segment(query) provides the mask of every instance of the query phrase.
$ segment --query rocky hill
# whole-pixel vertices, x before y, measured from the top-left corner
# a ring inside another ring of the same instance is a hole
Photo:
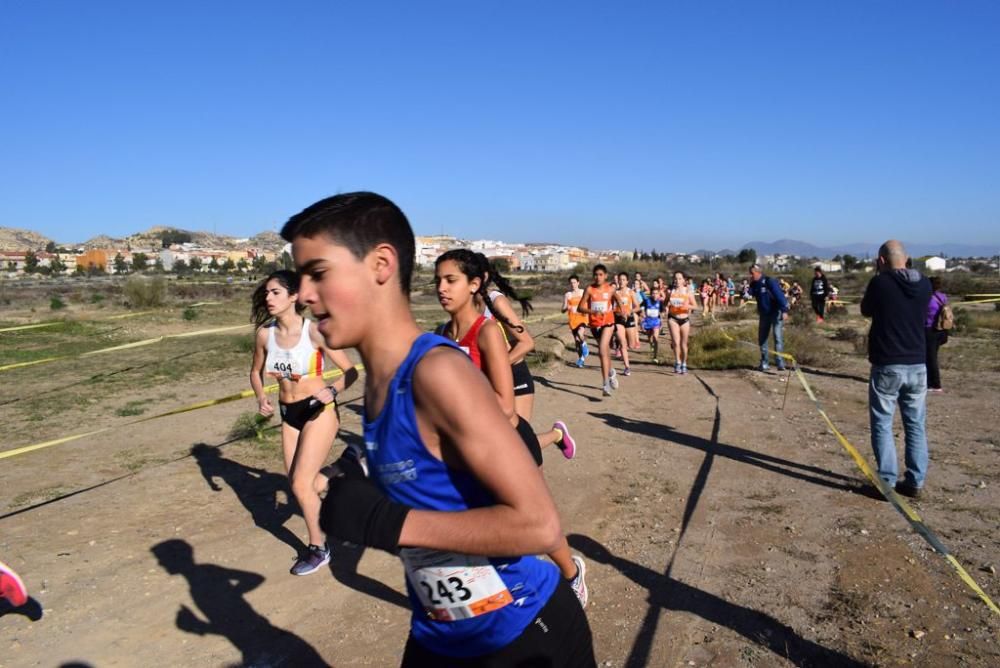
[[[192,231],[175,228],[157,226],[123,238],[116,238],[100,235],[87,240],[83,245],[88,248],[129,247],[136,248],[161,247],[165,236],[180,241],[190,240],[190,242],[205,248],[222,249],[239,249],[253,246],[268,251],[280,251],[286,243],[275,233],[268,230],[248,238],[240,238],[199,231]]]
[[[0,250],[5,251],[44,250],[46,246],[51,240],[44,236],[35,232],[28,230],[13,228],[0,227]]]

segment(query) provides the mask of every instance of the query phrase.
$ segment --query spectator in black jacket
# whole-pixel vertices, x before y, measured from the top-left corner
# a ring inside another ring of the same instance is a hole
[[[871,440],[880,478],[903,495],[918,497],[924,485],[928,462],[928,449],[925,426],[926,416],[927,372],[925,362],[926,348],[924,322],[931,293],[931,283],[916,270],[906,268],[907,255],[900,241],[890,240],[880,247],[877,262],[877,275],[869,282],[861,304],[861,314],[873,318],[869,336],[869,359],[872,365],[869,386],[869,404]],[[900,406],[905,438],[905,456],[906,472],[903,480],[898,480],[898,467],[893,432],[893,419],[897,400]]]
[[[830,284],[820,266],[814,267],[814,277],[811,283],[810,296],[813,309],[816,314],[816,320],[818,323],[823,322],[825,315],[825,310],[826,302],[831,293],[831,289]]]

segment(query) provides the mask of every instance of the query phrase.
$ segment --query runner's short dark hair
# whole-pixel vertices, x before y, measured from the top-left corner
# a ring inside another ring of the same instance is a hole
[[[574,279],[578,281],[580,280],[577,274],[574,274],[570,275],[568,280],[572,280]]]
[[[385,243],[393,247],[397,253],[399,264],[399,279],[402,292],[407,295],[410,291],[415,255],[415,242],[412,229],[405,215],[391,200],[371,192],[352,192],[326,198],[315,203],[289,219],[281,230],[282,238],[290,242],[299,237],[314,238],[323,233],[332,241],[347,248],[359,260],[363,258],[378,244]]]
[[[605,272],[607,275],[607,269],[605,265],[603,264],[596,264],[591,272],[595,273],[600,270],[601,271]]]

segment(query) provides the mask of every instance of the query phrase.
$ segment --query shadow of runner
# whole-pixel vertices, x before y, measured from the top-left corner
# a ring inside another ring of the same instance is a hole
[[[631,667],[647,666],[659,619],[660,610],[669,609],[690,611],[717,624],[729,627],[751,640],[790,660],[797,666],[813,665],[863,666],[850,658],[803,639],[789,627],[766,615],[735,604],[671,578],[672,569],[708,479],[716,455],[733,456],[725,451],[732,446],[720,446],[718,439],[721,428],[721,413],[718,393],[699,376],[695,375],[702,387],[715,401],[712,432],[709,440],[683,435],[688,439],[696,442],[705,455],[693,482],[685,507],[677,543],[662,575],[630,561],[616,557],[600,544],[586,536],[572,535],[568,537],[570,545],[592,559],[613,566],[649,592],[649,605],[625,665]],[[656,437],[663,437],[663,430],[675,433],[671,429],[651,423],[631,420],[608,414],[592,414],[613,425],[620,420],[621,428]]]
[[[703,438],[680,432],[667,425],[629,418],[609,413],[592,412],[588,414],[604,421],[608,426],[666,441],[706,452],[712,451],[716,455],[800,480],[825,487],[856,493],[861,493],[864,486],[853,477],[831,471],[815,466],[796,462],[732,445],[711,442]]]
[[[580,384],[562,383],[553,381],[541,376],[534,376],[535,382],[547,388],[574,395],[587,399],[594,403],[601,403],[601,398],[566,388],[573,387],[577,387],[594,390],[596,392],[600,392],[600,387],[594,387]]]
[[[572,534],[567,537],[570,545],[591,560],[610,565],[632,581],[648,591],[648,603],[656,610],[669,610],[689,612],[715,624],[729,628],[756,644],[788,660],[795,666],[834,666],[852,668],[861,668],[870,665],[858,661],[840,652],[825,647],[802,637],[792,628],[767,614],[736,604],[635,563],[614,555],[601,544],[587,536]],[[634,651],[625,666],[646,666],[648,657],[648,649],[637,656]]]
[[[344,543],[340,543],[332,547],[329,568],[334,578],[342,584],[359,592],[407,610],[411,609],[409,599],[404,595],[380,581],[358,573],[358,564],[365,551],[365,547]]]
[[[0,617],[10,614],[15,614],[23,616],[32,621],[38,621],[42,619],[44,612],[40,603],[34,598],[29,596],[28,600],[24,605],[15,607],[7,598],[0,598]]]
[[[192,547],[183,540],[171,539],[152,546],[151,551],[167,573],[181,575],[187,580],[191,596],[205,620],[185,605],[181,605],[176,615],[176,626],[181,630],[198,635],[214,634],[224,636],[243,654],[240,665],[251,666],[291,665],[296,666],[329,666],[313,648],[293,633],[274,626],[247,603],[244,596],[264,582],[265,578],[257,573],[226,568],[218,565],[194,563]]]
[[[870,379],[862,376],[835,372],[807,367],[799,365],[800,370],[804,373],[817,376],[855,381],[867,384]]]
[[[297,555],[307,547],[284,523],[295,514],[301,515],[292,493],[286,476],[259,468],[250,467],[222,456],[219,448],[202,443],[192,446],[191,452],[200,467],[202,475],[212,490],[218,492],[223,488],[216,483],[217,478],[226,483],[233,491],[243,506],[250,514],[255,525],[271,533],[274,537],[288,545]],[[279,504],[277,497],[279,491],[285,494],[286,502]]]

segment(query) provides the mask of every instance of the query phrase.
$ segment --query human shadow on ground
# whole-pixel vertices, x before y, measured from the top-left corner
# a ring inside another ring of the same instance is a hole
[[[251,467],[222,456],[217,448],[202,443],[192,447],[192,453],[201,468],[202,475],[214,491],[221,491],[222,487],[215,482],[220,479],[230,486],[257,526],[267,531],[293,549],[298,555],[307,547],[284,523],[294,515],[301,516],[301,511],[292,493],[286,476],[259,468]],[[337,581],[346,586],[394,605],[409,608],[408,599],[387,585],[357,573],[357,567],[365,548],[338,544],[331,546],[330,570]],[[341,429],[338,434],[345,442],[363,444],[362,437]],[[283,492],[287,500],[283,504],[278,501],[278,492]]]
[[[575,534],[568,536],[569,544],[593,560],[611,565],[649,592],[648,607],[625,665],[638,668],[647,665],[662,610],[682,610],[691,612],[720,625],[729,627],[751,640],[792,661],[793,665],[815,665],[862,666],[853,660],[800,637],[791,628],[764,614],[735,604],[671,578],[675,558],[684,543],[692,519],[706,485],[716,455],[721,453],[718,441],[721,425],[719,397],[712,387],[699,376],[693,375],[715,402],[711,439],[697,439],[705,454],[688,495],[676,544],[663,574],[618,557],[589,537]],[[625,419],[626,423],[619,428],[641,427],[632,431],[662,438],[662,425]],[[623,419],[609,414],[595,414],[614,426],[610,418]],[[650,428],[660,428],[652,434]]]
[[[240,502],[249,513],[255,525],[267,531],[298,554],[307,547],[284,523],[294,515],[301,515],[286,476],[259,468],[251,467],[222,456],[219,448],[201,442],[191,448],[191,452],[199,466],[203,477],[213,491],[219,492],[223,489],[215,480],[220,479],[231,488]],[[283,493],[286,500],[279,503],[279,493]]]
[[[600,391],[600,387],[593,387],[587,385],[557,382],[541,376],[534,376],[534,381],[546,388],[581,397],[595,403],[601,402],[601,398],[567,388],[576,387],[595,390]]]
[[[260,586],[266,579],[260,574],[209,564],[198,564],[194,560],[192,547],[184,540],[172,539],[154,545],[151,550],[163,568],[172,575],[182,575],[187,581],[191,597],[202,616],[181,603],[176,615],[176,625],[179,630],[201,636],[211,634],[225,636],[242,654],[241,665],[269,665],[324,666],[328,665],[313,647],[293,633],[272,625],[268,619],[256,612],[244,598],[246,594]]]
[[[38,621],[42,619],[44,612],[40,603],[34,597],[29,597],[26,603],[21,606],[14,606],[8,599],[4,598],[0,599],[0,617],[10,614],[23,616],[32,621]]]
[[[615,555],[598,542],[585,535],[571,534],[568,539],[570,545],[592,561],[610,565],[633,582],[648,591],[648,602],[656,617],[663,611],[688,612],[714,624],[731,629],[753,643],[798,666],[831,666],[859,668],[869,665],[802,637],[792,628],[767,614],[735,603],[672,578],[668,573],[662,574],[644,566]],[[637,668],[648,664],[653,636],[640,633],[624,666]]]
[[[850,476],[837,473],[812,465],[800,463],[728,444],[715,443],[700,437],[678,431],[670,426],[626,417],[609,413],[591,412],[588,414],[604,421],[608,426],[677,444],[723,457],[806,482],[834,489],[860,494],[864,494],[864,486]]]
[[[870,380],[866,377],[855,375],[835,372],[811,368],[800,365],[799,367],[802,372],[806,374],[839,379],[850,380],[867,384]]]

